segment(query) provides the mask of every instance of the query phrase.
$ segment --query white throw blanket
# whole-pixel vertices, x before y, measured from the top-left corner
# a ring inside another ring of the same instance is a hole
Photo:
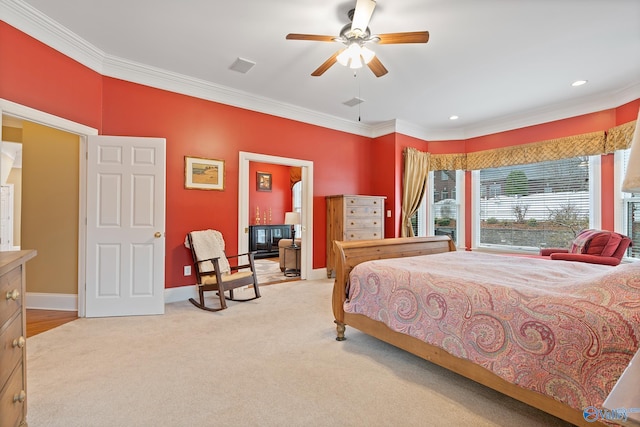
[[[222,234],[218,231],[209,229],[208,230],[196,231],[191,232],[191,237],[197,259],[199,261],[210,259],[218,257],[221,274],[230,274],[230,266],[228,261],[224,252],[225,244]],[[213,263],[209,261],[200,264],[200,271],[205,272],[209,272],[214,270]],[[188,239],[185,239],[185,246],[189,248]]]

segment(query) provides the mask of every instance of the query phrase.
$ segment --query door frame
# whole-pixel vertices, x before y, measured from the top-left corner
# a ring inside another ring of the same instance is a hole
[[[78,123],[7,100],[0,98],[0,126],[2,121],[2,116],[5,115],[33,122],[44,126],[61,130],[79,136],[79,192],[78,196],[79,206],[78,245],[78,284],[77,309],[79,317],[85,317],[85,286],[86,260],[86,226],[85,222],[86,214],[86,168],[87,136],[99,134],[97,129]]]
[[[249,198],[250,178],[249,166],[250,162],[268,163],[302,168],[302,209],[301,222],[302,229],[301,244],[302,248],[301,255],[301,279],[312,279],[313,257],[313,162],[305,160],[239,151],[239,158],[238,233],[238,253],[244,253],[248,252],[249,207]]]

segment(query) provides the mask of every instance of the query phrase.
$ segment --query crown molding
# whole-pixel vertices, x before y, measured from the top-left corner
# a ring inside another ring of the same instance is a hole
[[[57,22],[21,0],[0,0],[0,13],[3,21],[89,68],[103,75],[216,102],[340,131],[368,137],[373,133],[370,125],[354,122],[300,107],[251,94],[201,80],[109,55],[92,45]]]
[[[105,56],[104,52],[89,43],[74,33],[23,1],[17,0],[0,0],[0,15],[3,21],[43,43],[97,72],[102,74],[102,64]]]
[[[602,94],[562,104],[556,104],[533,110],[462,128],[450,129],[429,129],[401,120],[396,120],[375,124],[365,124],[348,120],[226,87],[202,80],[127,60],[107,54],[39,11],[21,0],[0,0],[0,15],[3,21],[100,74],[156,88],[275,116],[357,135],[373,138],[396,132],[427,141],[466,139],[534,125],[617,107],[640,97],[640,82],[613,93]]]

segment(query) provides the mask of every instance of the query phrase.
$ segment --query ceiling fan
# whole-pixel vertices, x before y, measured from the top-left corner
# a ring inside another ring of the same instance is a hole
[[[357,0],[355,9],[350,10],[348,15],[351,22],[342,28],[338,37],[321,35],[299,34],[291,33],[286,36],[286,40],[300,40],[342,43],[346,46],[336,52],[310,75],[319,77],[337,62],[353,69],[361,68],[365,63],[378,78],[388,73],[388,71],[377,57],[373,51],[366,46],[367,43],[391,44],[412,43],[427,43],[429,38],[429,32],[425,31],[394,33],[372,35],[368,25],[376,5],[376,0]]]

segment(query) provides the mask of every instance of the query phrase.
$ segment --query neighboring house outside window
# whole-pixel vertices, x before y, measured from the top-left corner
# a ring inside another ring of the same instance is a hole
[[[424,199],[418,211],[412,220],[414,232],[417,236],[436,235],[449,235],[457,246],[464,243],[463,231],[464,227],[463,215],[464,211],[464,191],[462,190],[464,183],[464,171],[446,170],[448,171],[433,171],[429,173],[428,186]]]
[[[568,247],[573,238],[582,230],[588,228],[596,228],[599,224],[599,209],[594,209],[599,203],[600,197],[599,184],[599,156],[581,157],[486,169],[473,172],[475,222],[474,227],[474,247],[502,247],[536,252],[545,247]]]

